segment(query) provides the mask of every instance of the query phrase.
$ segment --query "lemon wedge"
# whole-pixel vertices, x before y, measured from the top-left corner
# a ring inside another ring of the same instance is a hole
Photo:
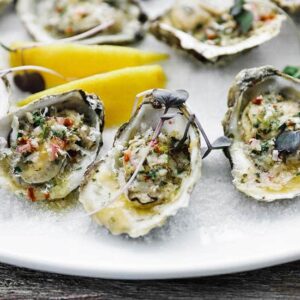
[[[43,97],[49,95],[53,95],[79,89],[83,90],[88,93],[93,93],[100,97],[104,104],[105,108],[105,122],[108,127],[116,126],[128,120],[137,94],[149,89],[156,88],[164,88],[166,84],[166,76],[161,66],[157,65],[132,67],[88,77],[57,86],[32,95],[18,103],[18,106],[23,106]]]
[[[40,46],[34,46],[20,50],[24,47],[31,45],[27,43],[15,43],[10,47],[17,50],[10,52],[10,66],[15,67],[23,65],[32,65],[45,67],[53,70],[59,73],[69,80],[74,80],[98,74],[112,71],[123,68],[146,65],[169,58],[167,54],[144,51],[128,47],[117,46],[95,45],[94,46],[75,44],[66,44],[62,43]],[[47,89],[65,83],[62,79],[49,74],[43,73]]]

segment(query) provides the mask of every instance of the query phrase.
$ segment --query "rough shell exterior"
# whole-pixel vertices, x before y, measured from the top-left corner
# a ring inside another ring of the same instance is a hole
[[[79,43],[92,45],[95,44],[119,44],[119,45],[131,43],[141,40],[145,34],[145,24],[147,20],[147,15],[143,11],[138,1],[134,0],[125,0],[130,4],[127,4],[139,10],[139,14],[137,20],[139,25],[135,28],[129,33],[126,31],[113,35],[96,35],[79,41],[81,42]],[[37,5],[36,1],[41,1],[39,0],[18,0],[16,7],[17,12],[26,28],[32,37],[38,42],[50,42],[55,40],[52,36],[37,23],[37,18],[33,9]]]
[[[219,61],[224,61],[235,56],[258,46],[276,37],[280,32],[282,23],[285,19],[285,16],[278,10],[278,18],[268,24],[262,28],[256,30],[252,36],[234,45],[224,47],[220,46],[209,45],[198,40],[191,35],[185,32],[175,28],[161,21],[161,17],[159,17],[152,22],[150,28],[151,33],[159,39],[174,47],[182,50],[192,55],[197,59],[203,62],[208,62],[215,63]],[[265,1],[257,0],[252,0],[248,2],[254,2],[260,5],[272,5],[276,9],[275,5],[267,1],[268,4],[264,4]]]

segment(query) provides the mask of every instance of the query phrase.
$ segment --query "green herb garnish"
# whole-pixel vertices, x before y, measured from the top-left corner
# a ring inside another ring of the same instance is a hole
[[[153,180],[155,180],[157,177],[156,171],[154,170],[150,170],[148,174],[149,177]]]
[[[14,174],[19,174],[23,171],[22,170],[20,167],[16,166],[13,171]]]
[[[286,74],[296,78],[300,79],[300,67],[292,66],[286,66],[283,71]]]
[[[67,132],[63,131],[52,130],[53,137],[54,136],[55,136],[61,139],[64,139],[66,135],[66,133]]]
[[[262,142],[261,147],[261,152],[267,152],[268,151],[270,147],[268,141],[264,141],[266,142]]]
[[[33,120],[34,126],[40,126],[44,124],[45,122],[45,118],[40,114],[36,112],[34,113],[33,114]]]
[[[245,0],[235,0],[235,1],[234,5],[230,8],[230,13],[233,17],[237,23],[240,29],[243,34],[249,32],[252,27],[254,19],[253,13],[250,11],[244,8],[245,2]]]
[[[42,137],[44,140],[48,138],[47,137],[49,136],[50,131],[50,127],[48,126],[44,126],[43,128]]]

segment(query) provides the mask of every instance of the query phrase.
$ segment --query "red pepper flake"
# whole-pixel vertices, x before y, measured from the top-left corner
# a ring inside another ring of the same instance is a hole
[[[65,33],[69,35],[72,35],[74,32],[72,27],[68,27],[67,29],[66,27]]]
[[[45,200],[48,200],[50,198],[50,194],[51,193],[47,192],[45,193],[44,194]]]
[[[274,19],[275,17],[275,15],[273,14],[269,14],[267,15],[262,15],[260,18],[260,20],[266,22],[264,21],[269,21]]]
[[[21,137],[19,138],[18,139],[18,145],[23,145],[27,144],[28,138],[29,137]]]
[[[70,118],[65,118],[64,120],[64,124],[62,125],[65,125],[67,127],[72,127],[74,123],[74,121]]]
[[[218,38],[218,34],[213,30],[209,28],[207,29],[206,29],[205,33],[208,40],[213,40],[217,38]]]
[[[51,139],[51,143],[54,145],[58,146],[60,149],[64,150],[66,147],[67,143],[63,140],[57,137],[54,137]]]
[[[33,187],[29,187],[27,193],[29,199],[33,202],[37,201],[36,200],[35,193],[34,194],[34,189]]]
[[[155,145],[154,149],[154,153],[155,152],[159,154],[161,153],[160,149],[158,145]]]
[[[124,161],[127,162],[130,160],[130,151],[125,151],[124,154]]]
[[[261,105],[263,101],[263,97],[261,96],[259,96],[251,100],[252,103],[256,105]]]

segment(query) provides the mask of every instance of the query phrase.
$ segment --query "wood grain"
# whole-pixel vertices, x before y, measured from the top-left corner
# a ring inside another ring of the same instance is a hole
[[[117,281],[75,277],[43,273],[20,268],[13,267],[6,265],[0,264],[0,299],[109,299],[113,300],[118,299],[222,299],[300,299],[300,261],[280,266],[251,272],[214,277],[182,280],[152,281]]]

